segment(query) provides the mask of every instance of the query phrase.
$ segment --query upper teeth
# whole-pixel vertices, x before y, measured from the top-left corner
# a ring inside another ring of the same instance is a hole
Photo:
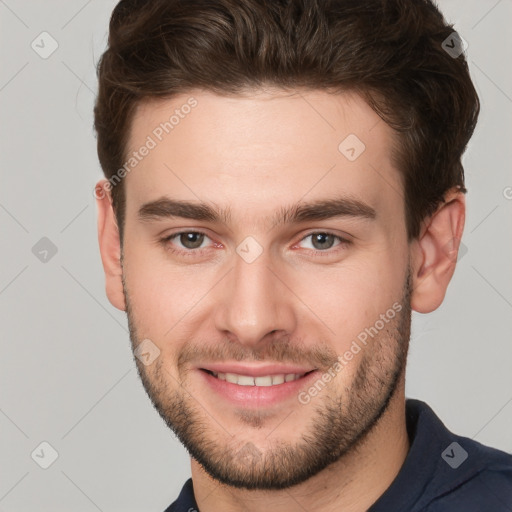
[[[305,374],[282,374],[263,376],[255,377],[230,373],[220,373],[212,372],[214,376],[222,380],[232,383],[244,386],[269,386],[276,385],[296,380],[303,376]]]

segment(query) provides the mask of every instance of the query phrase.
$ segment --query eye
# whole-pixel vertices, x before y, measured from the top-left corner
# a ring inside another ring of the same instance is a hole
[[[314,232],[310,233],[300,240],[302,242],[310,238],[311,238],[311,243],[309,248],[315,251],[326,252],[333,247],[340,246],[346,246],[350,244],[350,241],[340,236],[333,233],[327,232]],[[335,244],[336,240],[339,243]]]
[[[175,233],[166,237],[161,240],[162,244],[172,252],[181,253],[193,252],[203,248],[202,245],[206,238],[208,238],[206,234],[198,231],[189,231],[187,232],[181,232]],[[175,245],[171,242],[176,239],[179,244],[177,250],[171,246]]]
[[[200,253],[208,246],[202,244],[209,238],[205,233],[198,231],[183,231],[172,234],[161,239],[160,241],[167,251],[181,255],[188,255],[192,256]],[[322,253],[331,254],[338,251],[329,249],[340,246],[339,250],[351,244],[351,241],[333,233],[323,231],[319,231],[310,233],[301,239],[299,243],[301,243],[308,239],[311,239],[310,246],[305,248],[316,253]]]

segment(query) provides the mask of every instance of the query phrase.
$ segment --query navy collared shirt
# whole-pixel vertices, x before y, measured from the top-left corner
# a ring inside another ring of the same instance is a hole
[[[427,404],[416,399],[406,399],[407,429],[410,441],[410,450],[398,474],[387,490],[366,512],[512,512],[512,455],[450,432]],[[167,508],[164,512],[200,512],[194,497],[192,479],[188,479],[177,500]]]

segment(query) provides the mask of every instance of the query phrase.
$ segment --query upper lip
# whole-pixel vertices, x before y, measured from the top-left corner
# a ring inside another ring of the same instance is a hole
[[[309,367],[292,365],[280,364],[252,365],[236,363],[213,363],[199,366],[200,369],[207,370],[217,373],[230,373],[255,377],[262,376],[285,374],[304,374],[317,369]]]

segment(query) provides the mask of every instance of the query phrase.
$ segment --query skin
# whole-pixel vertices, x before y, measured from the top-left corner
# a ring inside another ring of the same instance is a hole
[[[98,231],[108,299],[117,308],[127,312],[133,349],[144,339],[150,339],[161,353],[150,366],[136,360],[140,377],[157,411],[190,451],[194,493],[201,512],[278,510],[366,511],[389,486],[400,470],[410,446],[405,421],[405,361],[410,334],[410,310],[428,314],[441,304],[455,268],[457,248],[465,223],[465,196],[455,190],[447,192],[444,203],[423,223],[419,238],[407,242],[402,182],[390,156],[395,134],[356,93],[329,94],[321,91],[286,92],[268,89],[230,97],[198,91],[140,105],[132,125],[129,149],[139,148],[156,127],[193,95],[199,104],[123,179],[126,193],[126,218],[123,249],[105,180],[98,181]],[[293,397],[271,407],[236,407],[207,387],[196,366],[215,361],[272,362],[298,362],[310,365],[323,374],[365,329],[373,325],[396,303],[402,310],[306,405]],[[269,220],[283,206],[329,198],[342,194],[360,199],[376,210],[375,220],[347,216],[275,226]],[[223,222],[175,218],[142,221],[137,215],[142,204],[165,197],[230,208],[231,216]],[[367,148],[355,161],[349,161],[337,148],[348,134],[356,134]],[[236,252],[238,244],[251,235],[263,250],[250,264]],[[206,233],[199,253],[179,237],[162,244],[161,239],[181,231]],[[351,240],[348,246],[333,238],[318,247],[310,234],[328,232]],[[186,256],[171,252],[171,248],[191,253]]]

